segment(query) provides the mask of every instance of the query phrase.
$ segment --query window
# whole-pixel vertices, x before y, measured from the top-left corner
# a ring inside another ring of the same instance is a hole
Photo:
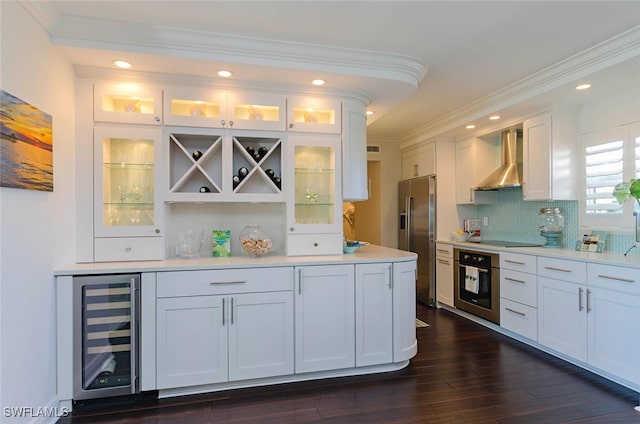
[[[616,184],[627,181],[633,178],[640,178],[640,123],[636,123],[581,135],[581,142],[583,161],[583,186],[581,222],[581,227],[593,230],[603,229],[625,231],[633,228],[632,214],[634,207],[634,202],[618,203],[612,193]]]

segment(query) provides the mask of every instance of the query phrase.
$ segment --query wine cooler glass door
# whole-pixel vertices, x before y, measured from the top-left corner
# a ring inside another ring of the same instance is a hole
[[[139,287],[140,275],[128,275],[74,277],[74,400],[95,398],[134,393],[138,392],[137,379],[138,357],[137,353],[138,335]]]

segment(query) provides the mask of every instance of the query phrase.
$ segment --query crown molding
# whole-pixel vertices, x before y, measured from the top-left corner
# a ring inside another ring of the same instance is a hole
[[[640,25],[617,36],[596,45],[505,87],[489,95],[468,104],[434,121],[413,130],[399,138],[402,148],[410,147],[422,140],[434,137],[464,125],[468,122],[485,116],[493,112],[517,105],[538,95],[545,93],[577,79],[581,78],[636,57],[640,56]]]
[[[404,55],[365,50],[296,42],[264,39],[143,24],[133,24],[121,21],[60,15],[46,2],[21,3],[49,34],[52,43],[63,46],[153,54],[185,58],[237,63],[303,70],[320,71],[403,82],[416,88],[428,71],[427,65],[418,59]]]

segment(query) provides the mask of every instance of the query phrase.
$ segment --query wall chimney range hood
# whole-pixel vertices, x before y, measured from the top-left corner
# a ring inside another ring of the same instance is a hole
[[[502,188],[517,187],[521,186],[522,178],[522,164],[518,162],[518,143],[522,141],[522,130],[518,129],[508,129],[501,132],[501,164],[499,168],[492,173],[474,188],[474,190],[496,190]]]

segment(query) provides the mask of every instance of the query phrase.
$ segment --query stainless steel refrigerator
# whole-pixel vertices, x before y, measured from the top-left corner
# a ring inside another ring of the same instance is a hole
[[[435,279],[435,227],[436,177],[433,175],[405,180],[399,182],[398,202],[399,214],[398,249],[418,253],[416,297],[418,301],[429,306],[436,306]]]

